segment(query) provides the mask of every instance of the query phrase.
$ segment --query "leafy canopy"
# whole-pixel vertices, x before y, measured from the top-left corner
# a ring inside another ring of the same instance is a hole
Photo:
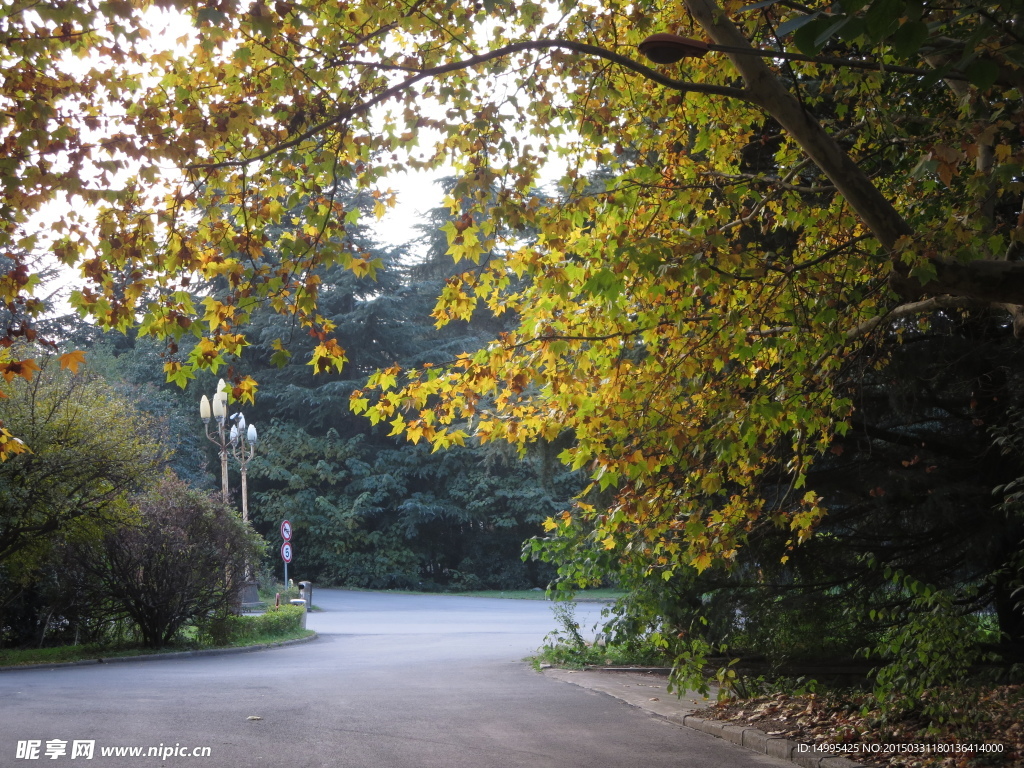
[[[518,328],[449,368],[383,369],[351,401],[356,411],[437,448],[499,438],[517,444],[572,433],[563,460],[593,473],[596,495],[547,525],[556,533],[584,518],[593,521],[592,544],[663,573],[731,559],[749,532],[766,521],[789,528],[794,543],[809,536],[824,509],[806,481],[808,465],[846,425],[853,406],[842,385],[847,364],[887,323],[935,308],[1007,305],[1014,317],[1024,297],[1019,248],[1021,35],[1010,4],[842,3],[795,9],[782,3],[642,2],[459,3],[239,2],[175,2],[195,26],[173,48],[147,37],[147,2],[13,4],[3,22],[3,248],[45,246],[84,280],[71,301],[103,324],[169,338],[168,377],[184,385],[197,369],[217,369],[248,344],[238,329],[258,303],[292,316],[318,341],[309,363],[320,372],[340,369],[346,350],[316,306],[324,289],[315,267],[342,266],[363,277],[380,266],[347,236],[359,213],[333,195],[340,179],[375,193],[378,216],[393,202],[385,181],[395,171],[453,164],[460,176],[449,198],[448,251],[471,268],[446,283],[435,313],[439,324],[485,309],[518,317]],[[667,31],[709,40],[717,50],[679,65],[649,67],[639,62],[638,45],[649,33]],[[31,276],[15,265],[0,283],[0,300],[31,305]],[[537,194],[546,160],[557,155],[566,169],[556,194]],[[43,230],[37,217],[52,200],[74,205]],[[230,291],[194,300],[189,289],[216,280]],[[256,382],[238,376],[233,396],[251,399]],[[750,55],[750,46],[773,51],[771,58]]]
[[[147,486],[167,455],[161,444],[161,425],[126,398],[118,396],[102,379],[84,371],[75,376],[60,366],[58,356],[42,357],[37,375],[29,382],[19,379],[1,384],[0,417],[24,442],[28,450],[0,464],[0,565],[6,565],[19,582],[31,580],[57,544],[67,541],[94,539],[131,521],[133,516],[128,496]]]

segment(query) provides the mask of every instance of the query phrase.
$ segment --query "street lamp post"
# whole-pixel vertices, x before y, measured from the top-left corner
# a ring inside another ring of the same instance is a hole
[[[228,478],[228,447],[230,443],[230,439],[227,429],[228,414],[226,385],[223,379],[220,379],[211,404],[206,395],[202,396],[200,403],[200,415],[205,427],[206,434],[209,440],[218,446],[221,465],[222,500],[226,505],[229,501]],[[212,433],[210,428],[211,415],[215,422]]]
[[[225,505],[229,504],[228,465],[229,450],[239,464],[241,473],[242,517],[244,522],[248,523],[247,467],[255,453],[257,434],[254,425],[247,425],[241,412],[228,417],[227,388],[225,382],[220,379],[212,401],[203,395],[200,402],[200,414],[208,439],[218,447],[221,464],[221,483],[222,499]],[[252,576],[251,564],[247,563],[243,582],[240,586],[238,597],[241,606],[258,603],[259,599],[258,591]],[[211,429],[211,418],[216,422]]]
[[[254,425],[250,424],[246,426],[244,415],[239,413],[232,417],[235,422],[231,428],[229,436],[232,453],[239,465],[241,478],[242,518],[247,522],[249,518],[248,509],[247,484],[247,467],[255,453],[257,438],[257,432]]]

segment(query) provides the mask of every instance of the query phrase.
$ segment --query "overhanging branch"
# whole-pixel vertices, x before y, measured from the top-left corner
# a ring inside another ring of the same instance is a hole
[[[945,294],[995,304],[1024,304],[1024,262],[995,261],[982,259],[963,263],[932,257],[926,261],[932,275],[923,281],[912,275],[910,266],[899,257],[900,248],[918,238],[915,231],[857,163],[842,149],[831,135],[809,114],[760,57],[731,52],[730,59],[746,84],[744,91],[748,97],[781,125],[836,187],[864,224],[891,255],[892,275],[891,286],[904,299],[917,300],[928,294]],[[752,51],[752,45],[714,0],[685,0],[686,8],[716,44]]]
[[[525,51],[541,51],[559,49],[604,59],[617,64],[663,86],[682,93],[700,93],[726,97],[756,103],[744,89],[701,83],[696,83],[672,78],[624,55],[594,45],[561,39],[542,39],[514,43],[461,60],[417,71],[409,77],[358,104],[350,106],[291,138],[250,157],[211,163],[198,163],[186,166],[186,170],[213,170],[221,168],[241,167],[260,162],[274,155],[297,146],[336,125],[342,124],[356,115],[360,115],[408,90],[421,81],[472,68]],[[361,62],[365,67],[371,64]]]
[[[896,307],[886,314],[873,317],[846,332],[847,340],[853,340],[869,333],[880,325],[896,320],[942,309],[966,309],[984,307],[987,303],[964,297],[946,296],[938,296],[920,301],[903,304]]]

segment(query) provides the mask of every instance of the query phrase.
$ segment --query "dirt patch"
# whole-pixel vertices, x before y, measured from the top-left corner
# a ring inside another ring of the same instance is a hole
[[[816,745],[819,750],[830,755],[846,757],[864,765],[882,768],[959,768],[1024,766],[1024,686],[1012,685],[987,689],[981,693],[971,711],[960,724],[943,724],[930,728],[922,721],[909,717],[898,720],[887,719],[871,707],[871,699],[865,694],[847,695],[832,694],[796,696],[783,695],[721,702],[694,713],[700,716],[756,728],[770,735],[780,736],[808,745]]]

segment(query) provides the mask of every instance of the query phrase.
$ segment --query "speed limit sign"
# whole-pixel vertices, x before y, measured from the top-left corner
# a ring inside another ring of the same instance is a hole
[[[287,541],[282,544],[281,549],[281,554],[282,560],[286,563],[291,563],[293,555],[292,543]]]

